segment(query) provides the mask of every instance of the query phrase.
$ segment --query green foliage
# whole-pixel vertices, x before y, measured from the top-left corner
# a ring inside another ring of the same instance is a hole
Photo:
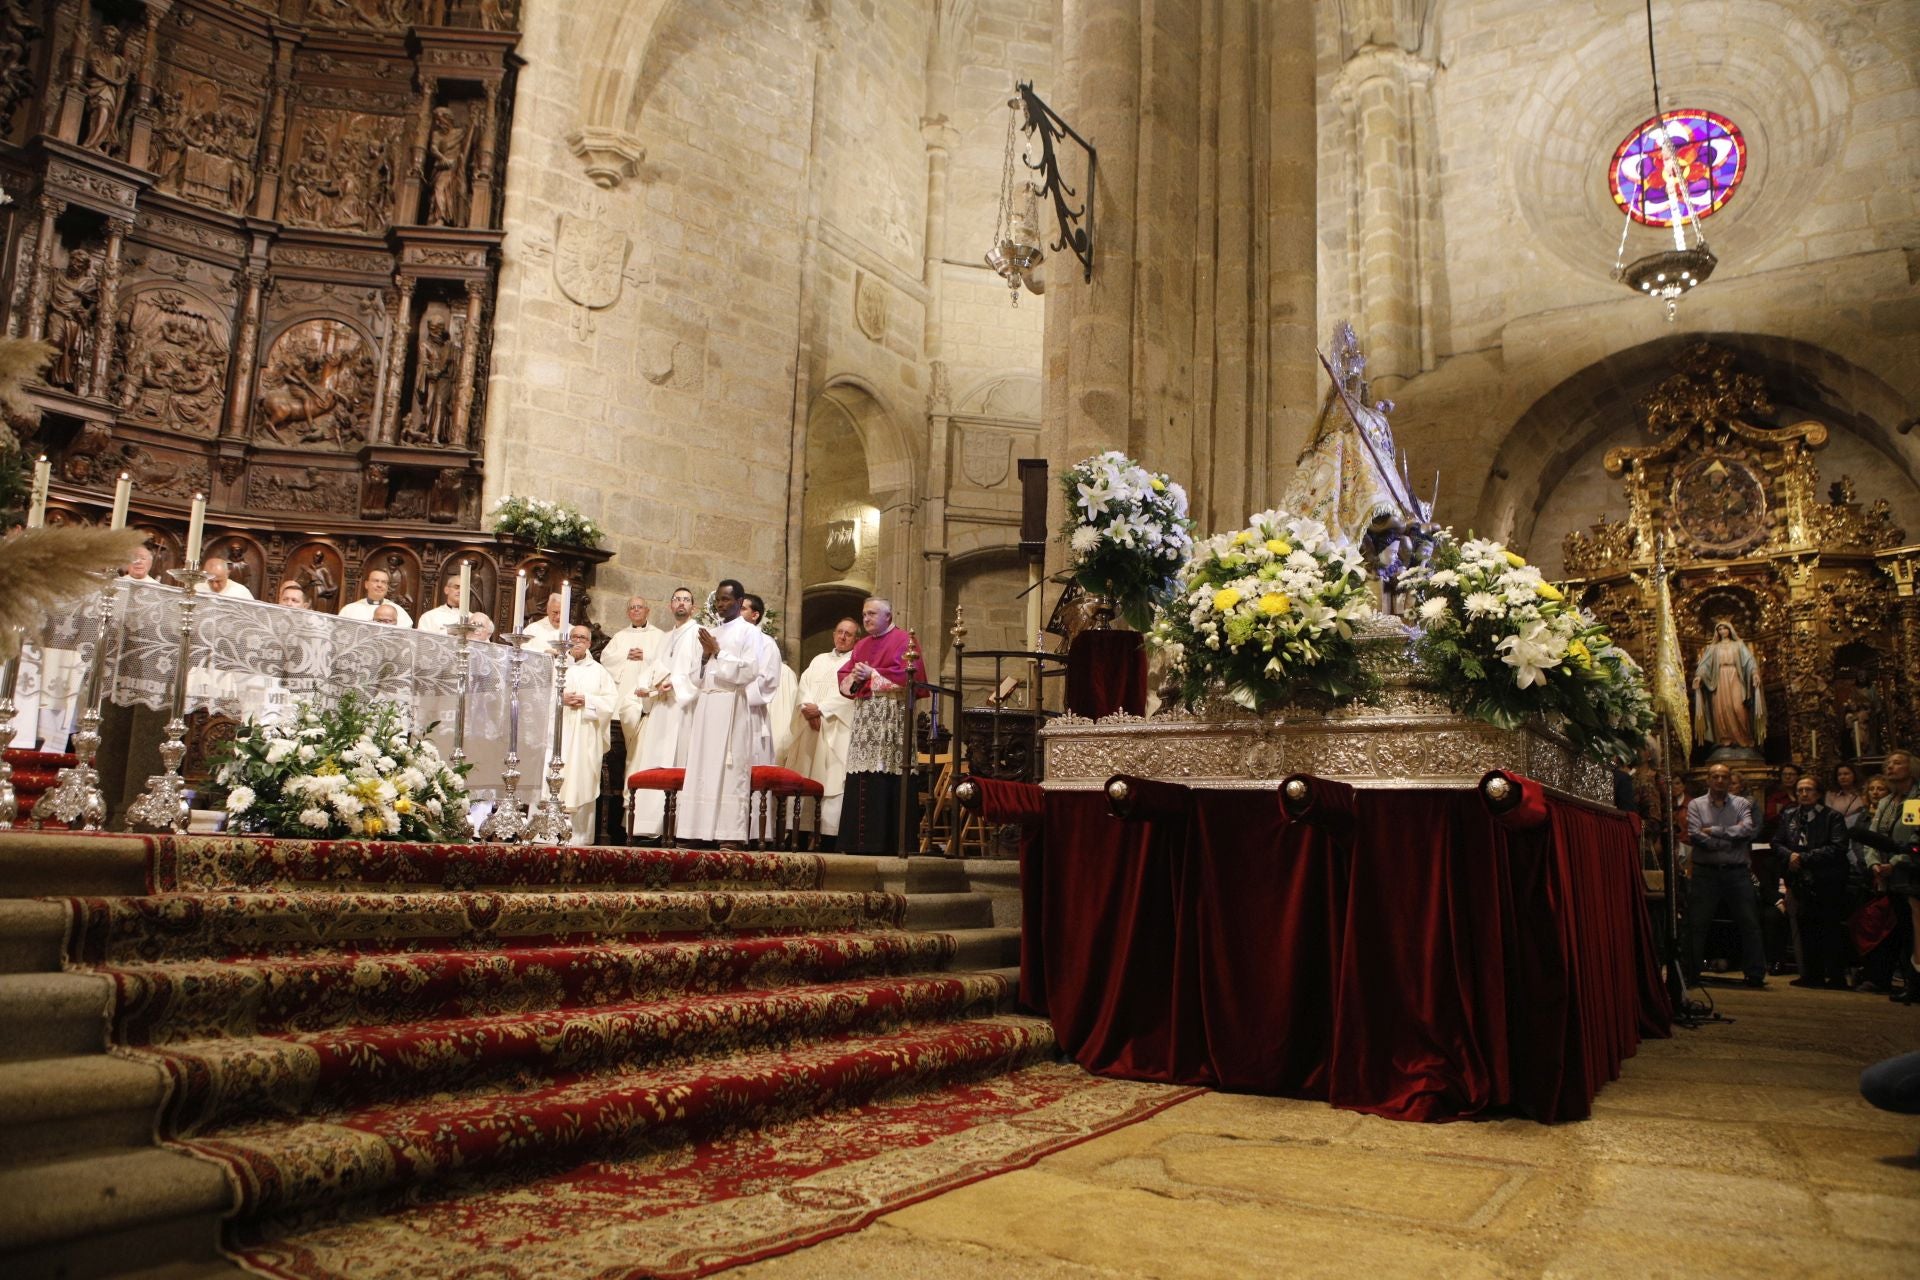
[[[508,494],[493,510],[493,528],[496,533],[522,538],[543,547],[600,548],[604,532],[570,505]]]

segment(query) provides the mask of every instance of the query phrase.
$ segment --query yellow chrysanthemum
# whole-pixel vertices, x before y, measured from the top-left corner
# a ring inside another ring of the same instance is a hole
[[[1563,593],[1550,583],[1544,581],[1536,584],[1536,592],[1541,598],[1553,602],[1558,602],[1564,599]]]
[[[410,798],[406,796],[400,796],[394,803],[394,808],[397,813],[404,814],[411,812],[413,808],[413,804]]]
[[[1284,556],[1290,554],[1293,548],[1284,539],[1276,538],[1267,539],[1265,544],[1267,551],[1276,556]]]
[[[1587,645],[1578,639],[1572,639],[1567,646],[1567,654],[1579,667],[1588,668],[1592,666],[1592,657]]]
[[[1526,561],[1516,553],[1509,550],[1504,553],[1507,561],[1512,568],[1524,568],[1526,565]]]
[[[1257,606],[1259,613],[1271,617],[1280,615],[1286,612],[1290,606],[1289,597],[1283,593],[1273,592],[1262,595]]]
[[[379,836],[384,830],[384,822],[377,816],[368,816],[363,821],[362,825],[364,833],[369,836]]]
[[[1215,611],[1225,613],[1237,605],[1243,599],[1243,594],[1239,589],[1228,587],[1215,591],[1212,602]]]
[[[1164,492],[1166,488],[1166,483],[1157,477],[1151,479],[1151,487],[1158,492]]]
[[[1234,535],[1231,545],[1238,546],[1242,546],[1250,544],[1254,540],[1251,531],[1243,530]]]

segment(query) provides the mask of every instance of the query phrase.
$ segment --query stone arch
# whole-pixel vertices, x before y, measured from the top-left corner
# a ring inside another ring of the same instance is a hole
[[[802,482],[798,587],[803,596],[814,587],[835,584],[890,596],[907,609],[914,598],[911,570],[924,471],[900,419],[868,384],[847,375],[830,379],[808,407]]]
[[[588,19],[579,48],[588,51],[582,77],[580,124],[567,140],[595,183],[609,189],[635,174],[646,153],[636,128],[643,103],[643,72],[654,35],[675,0],[627,0],[621,4],[597,6]]]
[[[1920,489],[1920,448],[1901,430],[1913,420],[1914,404],[1880,377],[1832,350],[1795,339],[1759,333],[1675,333],[1616,351],[1572,373],[1532,403],[1504,434],[1493,454],[1491,473],[1472,524],[1479,532],[1508,539],[1538,558],[1546,549],[1532,544],[1535,525],[1573,469],[1616,436],[1639,438],[1635,403],[1672,372],[1672,359],[1685,347],[1704,341],[1730,349],[1746,365],[1763,374],[1783,422],[1814,417],[1866,443],[1906,484]]]

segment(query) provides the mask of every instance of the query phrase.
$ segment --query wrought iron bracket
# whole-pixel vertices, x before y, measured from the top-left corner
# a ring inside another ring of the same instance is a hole
[[[1024,133],[1038,136],[1041,152],[1038,161],[1026,161],[1028,167],[1042,173],[1041,194],[1052,198],[1061,237],[1050,247],[1055,253],[1069,248],[1084,267],[1083,279],[1090,283],[1094,264],[1094,203],[1097,175],[1097,150],[1033,92],[1032,82],[1019,82],[1015,89],[1025,111]],[[1068,201],[1079,194],[1063,180],[1054,143],[1068,139],[1086,152],[1086,193],[1083,203],[1075,208]]]

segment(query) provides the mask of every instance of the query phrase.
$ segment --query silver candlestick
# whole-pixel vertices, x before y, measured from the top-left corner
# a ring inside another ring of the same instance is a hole
[[[564,780],[563,741],[564,653],[556,657],[554,668],[551,729],[545,782],[548,791],[533,808],[526,836],[528,842],[558,844],[567,842],[572,836],[571,816],[562,805],[560,798]]]
[[[108,580],[99,597],[100,625],[82,689],[83,709],[73,743],[76,765],[60,770],[55,786],[40,797],[34,808],[35,819],[53,818],[70,827],[89,832],[103,830],[107,808],[94,762],[100,743],[101,706],[104,693],[102,675],[113,622],[116,580]]]
[[[466,707],[469,690],[470,672],[470,615],[463,610],[457,623],[446,626],[446,632],[456,638],[458,671],[457,700],[455,711],[454,746],[450,762],[456,767],[466,762],[464,743],[466,720]]]
[[[128,807],[128,827],[144,827],[184,834],[190,817],[185,782],[179,770],[186,753],[185,701],[193,633],[193,618],[199,585],[210,576],[197,569],[182,569],[172,575],[186,587],[181,613],[181,629],[172,700],[172,716],[164,727],[165,737],[158,750],[166,770],[162,775],[149,775],[146,791]]]
[[[527,830],[528,818],[519,801],[517,790],[520,777],[518,745],[520,713],[519,691],[523,649],[530,638],[525,632],[514,632],[500,637],[514,649],[509,658],[509,735],[501,778],[504,793],[480,830],[480,838],[489,842],[516,843],[523,839]]]
[[[12,826],[18,816],[18,802],[12,779],[12,768],[4,753],[11,743],[14,735],[13,723],[17,710],[14,699],[19,663],[19,645],[23,638],[16,627],[12,656],[0,663],[0,829]]]

